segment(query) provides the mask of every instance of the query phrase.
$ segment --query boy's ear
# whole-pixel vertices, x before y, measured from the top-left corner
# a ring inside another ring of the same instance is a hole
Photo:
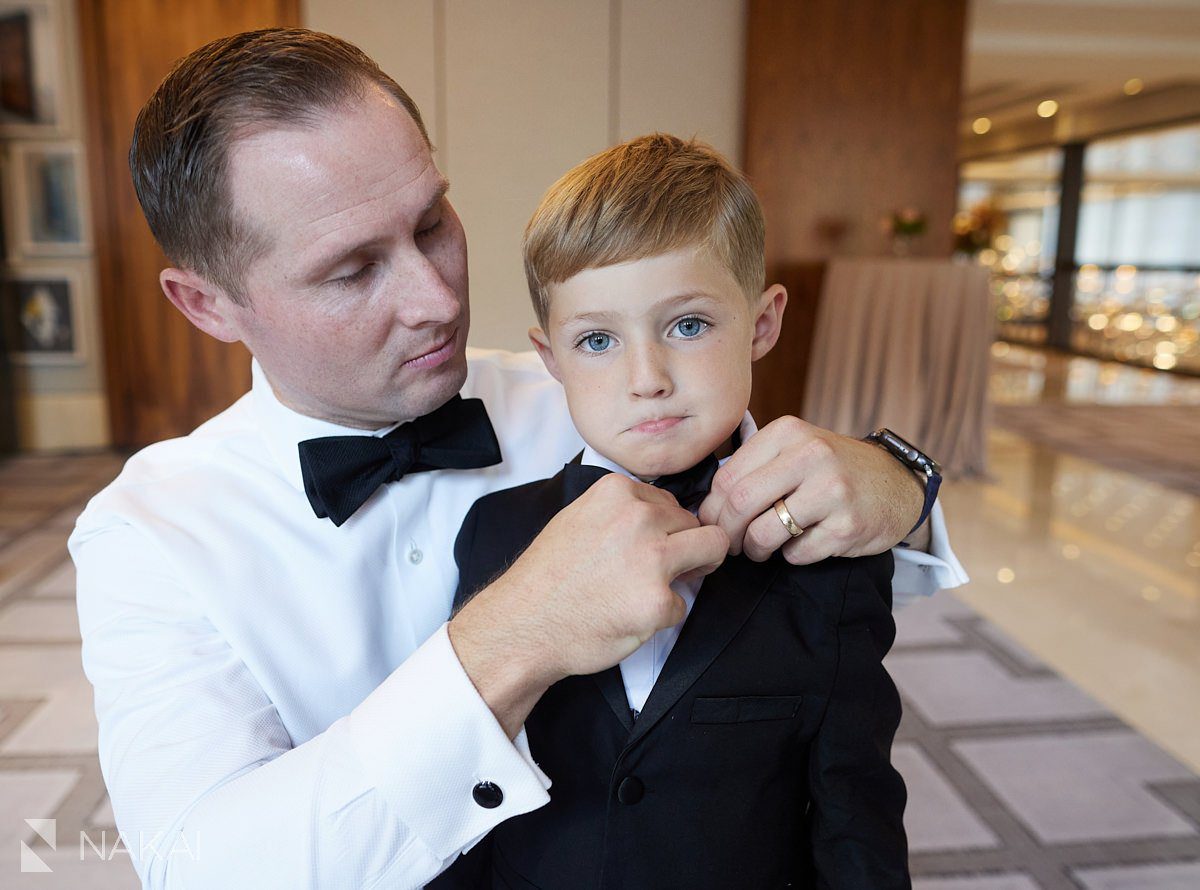
[[[548,372],[561,383],[562,381],[556,361],[547,336],[540,327],[531,327],[528,332],[529,339],[540,357]]]
[[[780,284],[775,284],[765,289],[758,302],[758,314],[755,320],[752,342],[751,360],[756,361],[764,356],[773,348],[780,334],[783,316],[787,300],[787,290]]]
[[[171,303],[197,328],[222,342],[234,342],[242,339],[236,316],[242,307],[237,304],[222,290],[193,272],[176,268],[165,268],[160,274],[160,286]]]

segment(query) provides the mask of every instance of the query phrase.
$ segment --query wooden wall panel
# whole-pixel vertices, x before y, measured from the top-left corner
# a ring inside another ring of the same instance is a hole
[[[756,363],[753,369],[753,389],[750,411],[760,427],[784,414],[802,416],[805,378],[811,352],[821,289],[827,266],[821,262],[782,264],[775,269],[769,282],[783,284],[788,290],[788,302],[779,339],[774,349]]]
[[[951,223],[956,204],[958,124],[965,34],[966,0],[748,0],[743,165],[761,199],[767,222],[767,280],[789,285],[790,299],[781,341],[756,370],[755,412],[761,423],[784,413],[800,413],[823,261],[834,255],[880,255],[891,251],[880,222],[894,210],[911,205],[928,217],[928,231],[913,247],[916,255],[950,256]]]
[[[879,220],[894,209],[909,205],[925,211],[930,227],[914,253],[949,256],[951,248],[951,222],[955,207],[957,130],[961,87],[966,0],[800,0],[783,3],[773,0],[751,0],[748,6],[744,165],[762,199],[768,223],[768,263],[818,260],[833,254],[872,255],[889,250]],[[839,244],[822,237],[822,228],[844,223],[845,233]]]
[[[249,387],[249,358],[243,346],[222,344],[195,330],[169,303],[158,286],[158,272],[168,264],[153,240],[138,205],[126,161],[137,113],[176,59],[217,37],[261,27],[299,25],[299,0],[190,0],[184,3],[165,3],[160,0],[83,0],[79,5],[88,124],[90,164],[108,395],[114,445],[132,447],[185,433],[238,398]]]

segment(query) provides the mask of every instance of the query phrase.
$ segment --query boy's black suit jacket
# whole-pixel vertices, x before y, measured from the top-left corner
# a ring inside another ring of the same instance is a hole
[[[544,695],[525,723],[533,758],[552,780],[550,804],[496,826],[491,835],[435,882],[432,887],[577,888],[769,888],[780,887],[909,888],[906,842],[902,821],[906,790],[888,755],[901,711],[897,691],[880,662],[894,639],[890,583],[893,565],[891,553],[865,558],[829,560],[794,568],[777,555],[763,564],[733,556],[707,578],[640,716],[632,718],[619,669],[561,680]],[[576,460],[553,478],[485,496],[469,511],[455,546],[461,576],[456,606],[507,568],[551,518],[604,473]]]

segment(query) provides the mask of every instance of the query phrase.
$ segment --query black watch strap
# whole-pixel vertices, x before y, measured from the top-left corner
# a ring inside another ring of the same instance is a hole
[[[880,428],[864,438],[882,446],[902,463],[925,478],[925,497],[921,515],[906,537],[916,531],[928,518],[932,511],[942,479],[940,467],[938,463],[894,432],[886,428]]]

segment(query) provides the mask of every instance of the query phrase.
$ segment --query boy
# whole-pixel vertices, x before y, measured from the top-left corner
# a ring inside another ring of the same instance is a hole
[[[894,638],[891,603],[892,556],[888,554],[792,567],[777,554],[764,564],[733,556],[703,581],[681,577],[672,586],[686,610],[685,620],[647,640],[615,669],[561,680],[542,697],[525,724],[532,754],[554,783],[548,806],[504,822],[442,879],[472,886],[559,888],[908,887],[903,784],[888,758],[900,711],[898,696],[880,662]],[[468,513],[454,550],[461,571],[456,606],[510,564],[556,513],[609,471],[663,486],[693,510],[702,499],[721,460],[755,431],[746,409],[751,391],[751,363],[770,351],[778,336],[787,294],[779,284],[763,288],[763,221],[757,200],[745,179],[707,146],[655,134],[608,149],[567,173],[544,197],[525,233],[525,266],[539,322],[529,336],[551,374],[564,385],[572,418],[588,447],[554,478],[485,496]],[[777,514],[792,535],[801,534],[782,501]]]

